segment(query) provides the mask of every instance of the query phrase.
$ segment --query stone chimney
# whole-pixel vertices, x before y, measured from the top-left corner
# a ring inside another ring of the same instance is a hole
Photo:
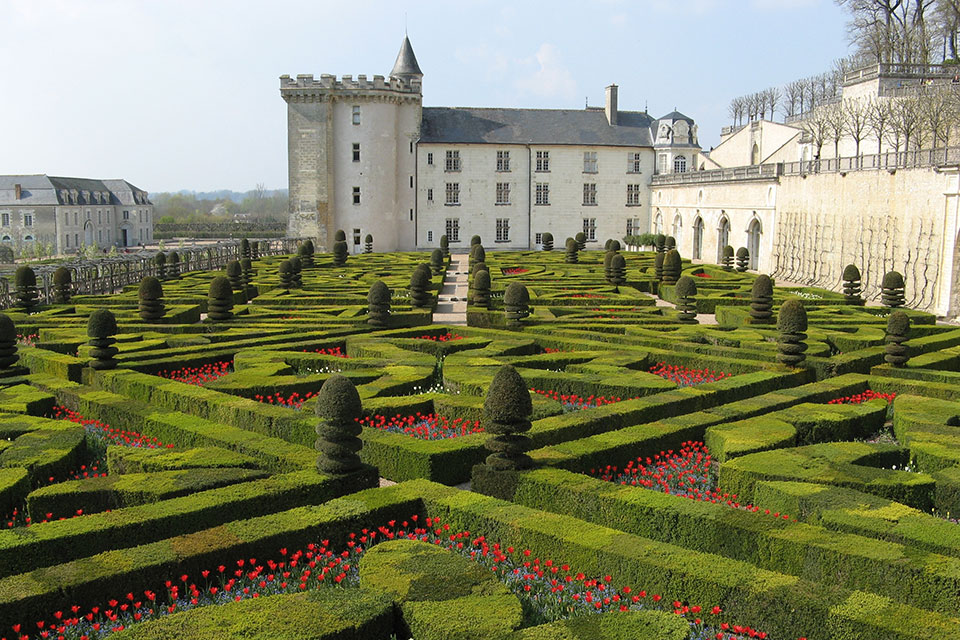
[[[606,87],[606,92],[605,113],[609,125],[613,126],[617,125],[618,109],[618,87],[614,83]]]
[[[22,188],[21,184],[17,183],[14,185],[15,193],[15,200],[21,200],[22,194]]]

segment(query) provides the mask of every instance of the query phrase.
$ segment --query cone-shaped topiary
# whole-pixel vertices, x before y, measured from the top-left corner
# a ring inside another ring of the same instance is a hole
[[[302,268],[303,268],[301,259],[297,256],[293,256],[289,261],[291,266],[292,280],[292,287],[299,289],[303,287],[302,278]]]
[[[885,361],[895,367],[902,367],[906,365],[909,359],[909,349],[906,344],[910,331],[910,318],[905,312],[898,310],[892,312],[889,316],[886,329],[885,340]]]
[[[881,299],[883,306],[890,308],[897,308],[902,307],[905,303],[905,286],[903,276],[898,272],[892,271],[885,274],[882,280],[881,287]]]
[[[235,260],[227,263],[225,270],[226,275],[234,291],[242,291],[244,287],[242,273],[242,268],[239,261]]]
[[[574,238],[567,238],[565,245],[565,263],[572,264],[577,264],[579,259],[578,257],[579,246]]]
[[[507,326],[513,328],[521,326],[522,320],[529,316],[530,311],[529,306],[529,293],[526,287],[518,282],[512,282],[507,287],[504,294],[504,306]]]
[[[473,235],[471,238],[470,243],[471,247],[482,244],[481,237],[478,235]]]
[[[151,276],[145,276],[141,282],[138,291],[138,313],[142,320],[149,322],[154,322],[159,320],[165,316],[165,307],[163,303],[163,291],[161,282],[158,278]]]
[[[697,287],[694,278],[687,276],[683,276],[678,279],[675,287],[675,291],[678,301],[677,308],[679,312],[678,322],[686,324],[697,324],[697,310],[695,297],[697,294]]]
[[[682,271],[682,259],[679,252],[675,249],[669,249],[664,256],[662,267],[662,283],[666,285],[673,285],[677,283],[680,278]]]
[[[862,290],[862,276],[860,270],[854,264],[848,264],[844,269],[842,273],[843,285],[843,293],[847,302],[853,304],[863,304],[864,302],[861,296]]]
[[[368,324],[375,327],[384,327],[388,326],[391,307],[391,291],[383,281],[377,280],[371,286],[368,292],[367,298],[368,304]]]
[[[747,271],[749,262],[749,251],[744,247],[740,247],[736,252],[736,271],[742,273]]]
[[[117,348],[112,346],[116,341],[115,335],[119,332],[115,316],[112,312],[106,309],[98,309],[90,315],[87,327],[87,334],[90,339],[88,343],[92,348],[89,352],[93,358],[89,364],[91,368],[98,370],[106,370],[115,368],[117,363],[114,357],[118,352]]]
[[[657,252],[654,258],[654,265],[655,277],[658,281],[662,281],[663,277],[663,267],[665,259],[665,253]]]
[[[430,265],[431,269],[434,275],[441,275],[445,270],[445,259],[442,249],[436,248],[431,252]]]
[[[0,369],[8,369],[18,361],[17,348],[17,331],[14,323],[6,314],[0,313]]]
[[[346,241],[335,241],[333,248],[333,264],[338,267],[346,264],[348,256],[348,249]]]
[[[16,290],[17,306],[29,313],[37,306],[39,293],[36,285],[37,281],[35,272],[28,266],[24,265],[17,268],[15,275],[15,284]]]
[[[168,278],[177,278],[180,274],[180,259],[179,254],[175,251],[168,253],[167,262],[167,274]]]
[[[154,256],[154,262],[157,277],[161,280],[165,280],[167,277],[167,271],[166,267],[167,257],[165,253],[161,251]]]
[[[233,316],[232,310],[233,306],[233,292],[230,281],[225,276],[217,276],[212,281],[209,288],[207,307],[208,307],[207,318],[212,321],[218,322],[231,320]]]
[[[578,245],[579,251],[585,251],[586,247],[587,240],[585,232],[579,232],[575,234],[575,239]]]
[[[654,243],[656,251],[659,253],[665,253],[666,249],[666,236],[661,233],[655,235]]]
[[[784,365],[791,367],[798,367],[805,359],[806,344],[807,316],[804,306],[799,299],[793,298],[784,302],[779,311],[777,324],[778,330],[778,351],[777,360]]]
[[[314,264],[313,255],[314,257],[315,249],[312,240],[306,239],[298,248],[297,254],[301,261],[303,270],[313,268]]]
[[[528,386],[512,365],[503,365],[496,373],[487,391],[483,407],[483,425],[486,432],[493,435],[485,441],[485,447],[492,452],[486,459],[486,464],[495,470],[519,470],[531,468],[533,464],[531,458],[525,453],[530,447],[530,438],[524,435],[531,427],[532,403]]]
[[[430,292],[432,287],[430,268],[425,264],[421,262],[415,269],[411,277],[410,288],[411,303],[414,308],[425,308],[431,306],[433,297]]]
[[[673,249],[676,249],[676,239],[672,236],[666,236],[664,248],[666,252],[668,252]]]
[[[450,254],[448,237],[445,235],[441,235],[439,239],[439,247],[443,252],[445,258],[449,258]]]
[[[358,453],[363,445],[359,437],[362,428],[358,420],[362,413],[362,404],[355,386],[348,378],[339,374],[332,374],[323,384],[318,394],[315,412],[319,420],[315,429],[317,436],[315,447],[319,453],[316,465],[319,472],[324,474],[341,475],[358,470],[363,466]]]
[[[240,261],[243,283],[245,289],[250,287],[254,276],[252,265],[252,260],[249,258],[242,258]]]
[[[721,264],[724,271],[733,271],[734,255],[734,251],[733,246],[727,245],[723,247],[722,253]]]
[[[554,239],[552,233],[548,232],[544,232],[541,237],[542,243],[542,249],[545,251],[552,251],[554,247]]]
[[[72,273],[68,268],[60,266],[56,269],[53,275],[53,285],[54,301],[59,304],[65,304],[69,303],[72,291]]]
[[[609,281],[615,288],[615,292],[619,293],[619,287],[626,283],[626,264],[625,259],[620,253],[614,253],[614,254],[610,262],[610,276]]]
[[[335,232],[334,242],[344,242],[346,241],[346,237],[345,232],[341,229],[340,229]]]
[[[471,295],[472,303],[477,306],[485,308],[489,308],[490,298],[490,291],[491,281],[489,271],[485,270],[481,270],[476,272],[473,279]]]
[[[751,291],[751,298],[749,315],[751,324],[771,324],[774,322],[772,309],[773,303],[773,285],[769,276],[765,274],[760,274],[754,282]]]
[[[251,258],[251,249],[249,240],[246,238],[242,238],[240,244],[240,254],[242,258]]]
[[[278,267],[278,272],[280,288],[289,291],[293,286],[293,269],[289,260],[283,260]]]
[[[374,239],[372,234],[366,234],[365,241],[364,252],[368,254],[373,252],[373,247]]]

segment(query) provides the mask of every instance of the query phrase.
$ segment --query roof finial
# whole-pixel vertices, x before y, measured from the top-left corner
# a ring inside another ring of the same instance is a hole
[[[407,21],[408,23],[407,17],[407,13],[406,11],[404,15],[405,21],[405,37],[408,37],[408,26]]]
[[[589,107],[588,100],[588,96],[585,96],[585,109],[588,109]]]

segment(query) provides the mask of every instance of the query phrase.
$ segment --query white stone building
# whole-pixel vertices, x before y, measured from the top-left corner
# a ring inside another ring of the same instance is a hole
[[[692,171],[700,162],[695,122],[677,111],[656,120],[644,112],[619,110],[617,85],[607,86],[605,106],[573,110],[422,107],[422,73],[406,37],[389,77],[320,76],[281,76],[281,94],[288,105],[288,139],[291,236],[316,238],[320,246],[329,248],[334,231],[344,229],[351,250],[360,252],[364,235],[372,233],[377,251],[433,249],[445,233],[452,248],[466,248],[472,235],[480,235],[485,246],[506,249],[537,248],[544,232],[551,232],[558,245],[582,230],[591,244],[650,230],[650,182],[653,174]]]

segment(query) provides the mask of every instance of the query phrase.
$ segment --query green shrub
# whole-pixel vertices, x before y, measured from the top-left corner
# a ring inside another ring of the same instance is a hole
[[[511,282],[507,287],[504,294],[504,305],[507,327],[516,328],[521,326],[522,320],[529,316],[530,311],[529,306],[529,293],[526,287],[518,282]]]
[[[671,250],[676,249],[676,239],[672,236],[667,235],[665,239],[664,248],[664,252],[668,252]]]
[[[654,261],[654,269],[655,279],[659,282],[663,280],[663,267],[665,259],[665,253],[658,251],[655,256]]]
[[[335,241],[333,248],[333,265],[339,267],[345,265],[348,257],[348,249],[346,241]]]
[[[690,637],[691,631],[689,623],[681,617],[671,613],[651,609],[647,610],[621,612],[617,611],[605,613],[601,615],[579,615],[555,622],[528,628],[515,632],[509,640],[686,640]]]
[[[24,312],[29,313],[35,309],[38,303],[39,293],[37,287],[36,275],[31,267],[24,265],[17,268],[15,275],[15,283],[17,304]]]
[[[532,403],[527,385],[512,365],[503,365],[496,373],[487,391],[483,409],[483,423],[485,431],[494,435],[485,441],[485,447],[492,452],[486,459],[486,464],[494,470],[516,470],[532,467],[532,459],[525,453],[530,447],[530,439],[523,434],[530,430],[531,426]]]
[[[155,254],[153,261],[155,266],[157,276],[160,280],[164,280],[167,278],[166,267],[167,257],[164,252],[161,251]]]
[[[898,272],[892,271],[885,274],[882,280],[881,287],[881,299],[883,306],[890,308],[897,308],[902,307],[905,303],[905,295],[904,291],[905,287],[903,276]]]
[[[684,324],[698,324],[696,304],[697,287],[694,278],[687,276],[683,276],[676,282],[675,293],[679,301],[677,307],[680,312],[678,321]]]
[[[620,253],[615,253],[612,257],[610,261],[609,275],[608,282],[615,287],[614,291],[619,293],[619,287],[626,283],[626,264],[625,259]]]
[[[138,289],[138,313],[141,319],[147,322],[156,322],[163,318],[165,314],[165,306],[163,303],[163,291],[161,282],[158,278],[151,276],[147,276],[142,279]]]
[[[436,248],[431,253],[430,266],[434,275],[439,275],[443,273],[445,269],[445,258],[442,249]]]
[[[655,249],[657,253],[665,253],[666,249],[666,237],[663,233],[659,233],[654,235],[654,243]]]
[[[744,247],[740,247],[736,252],[736,271],[742,273],[747,271],[749,262],[749,251]]]
[[[61,266],[54,271],[53,278],[53,283],[54,299],[57,304],[65,304],[69,303],[72,291],[72,273],[70,269]]]
[[[292,284],[293,288],[300,289],[303,287],[302,276],[303,263],[298,256],[294,256],[289,259],[291,270]]]
[[[570,264],[577,264],[579,260],[578,256],[579,246],[575,239],[571,238],[567,238],[565,245],[565,263]]]
[[[362,465],[358,453],[362,446],[362,441],[357,437],[363,429],[357,421],[362,415],[362,405],[355,386],[348,378],[339,374],[332,374],[323,384],[318,394],[315,412],[319,420],[316,427],[317,437],[315,447],[320,453],[317,459],[317,470],[324,474],[341,475],[360,470]]]
[[[721,264],[724,271],[733,271],[734,255],[734,250],[732,246],[728,245],[723,247],[722,253]]]
[[[662,264],[662,283],[666,285],[675,285],[680,278],[682,270],[682,260],[679,252],[675,249],[670,249],[665,253]]]
[[[778,316],[778,336],[777,340],[778,348],[777,360],[786,366],[797,367],[801,365],[805,359],[806,344],[807,316],[805,308],[799,299],[793,298],[784,302],[780,309]]]
[[[115,334],[119,331],[114,313],[106,309],[97,309],[90,315],[87,327],[87,334],[90,339],[88,344],[93,348],[89,351],[92,359],[88,366],[98,370],[106,370],[115,368],[117,364],[115,359],[118,349],[112,345],[116,342]]]
[[[751,324],[770,324],[774,323],[772,310],[773,306],[773,286],[769,275],[762,274],[757,277],[752,286],[751,293],[750,310],[749,312]]]
[[[481,237],[478,235],[473,235],[470,241],[471,251],[473,246],[481,245],[482,244]]]
[[[7,369],[11,367],[18,361],[17,348],[17,331],[15,325],[8,315],[0,312],[0,369]]]
[[[251,249],[249,240],[246,238],[242,238],[240,245],[240,253],[242,258],[251,258]]]
[[[413,308],[426,308],[432,306],[433,297],[430,290],[432,286],[430,268],[424,263],[420,263],[414,270],[410,282],[410,295]]]
[[[391,291],[382,280],[377,280],[370,288],[367,295],[368,307],[368,317],[367,322],[372,326],[380,328],[388,326],[391,308]]]
[[[368,254],[373,253],[374,243],[374,239],[372,234],[366,234],[365,239],[365,245],[364,252]]]
[[[449,258],[450,255],[448,238],[445,234],[440,236],[439,241],[439,247],[443,252],[445,258]]]
[[[490,300],[490,287],[491,289],[490,275],[488,270],[481,270],[476,273],[473,279],[471,297],[472,295],[472,304],[485,308],[489,308]]]
[[[904,311],[894,311],[889,315],[886,329],[885,338],[886,345],[884,358],[887,363],[897,367],[905,367],[909,359],[909,349],[905,344],[908,339],[910,331],[910,318]]]
[[[340,229],[335,231],[334,242],[346,242],[346,235],[344,230]]]
[[[315,248],[312,240],[307,238],[298,248],[297,254],[301,261],[304,269],[311,269],[314,265],[314,260]]]
[[[209,287],[207,305],[208,309],[207,318],[215,322],[230,321],[233,317],[233,290],[230,282],[225,276],[217,276],[212,281]]]
[[[235,260],[228,263],[225,270],[226,276],[229,281],[231,286],[234,291],[244,291],[242,268],[239,261]]]
[[[541,237],[542,243],[541,241],[543,251],[552,251],[554,247],[554,238],[551,232],[544,232]]]
[[[575,236],[575,241],[577,242],[579,251],[583,251],[586,250],[586,245],[587,241],[585,233],[579,231]]]
[[[862,288],[862,278],[860,270],[854,264],[848,264],[844,269],[842,273],[843,287],[843,293],[848,303],[857,304],[863,304],[863,300],[861,296]]]
[[[288,291],[292,288],[294,283],[293,278],[293,268],[289,260],[283,260],[278,266],[278,275],[280,288]]]

